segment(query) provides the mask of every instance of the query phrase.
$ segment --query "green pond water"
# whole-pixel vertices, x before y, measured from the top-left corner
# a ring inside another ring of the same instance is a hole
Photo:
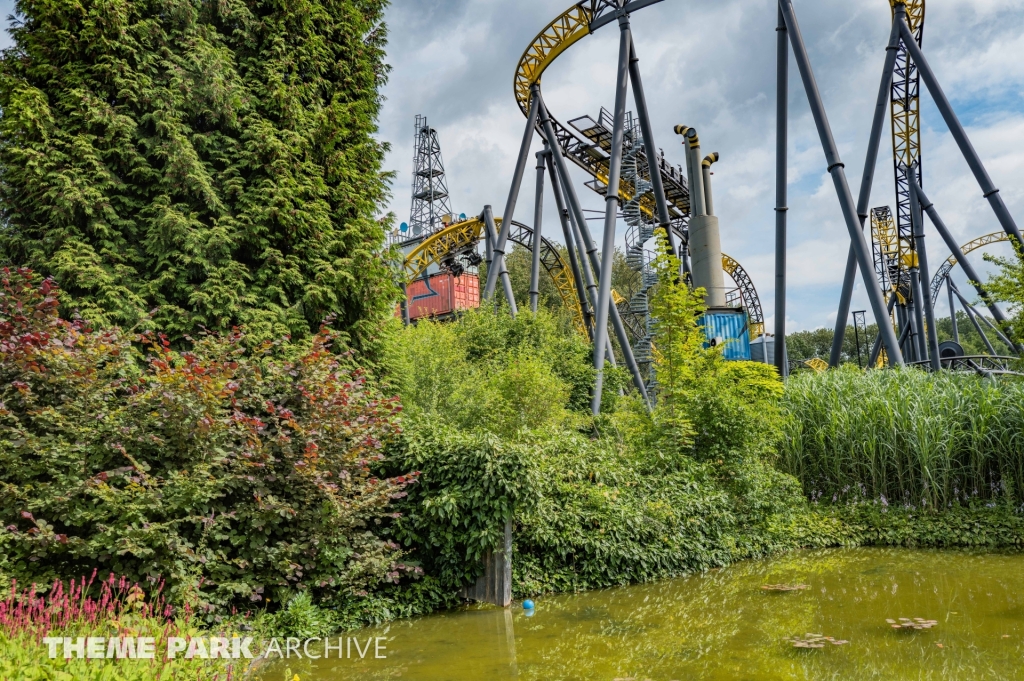
[[[746,562],[708,573],[647,584],[576,594],[539,597],[532,617],[519,606],[506,610],[480,605],[349,633],[366,652],[366,638],[380,637],[384,659],[375,658],[372,646],[365,657],[326,661],[290,660],[286,667],[303,681],[411,679],[418,681],[469,681],[513,679],[613,681],[820,679],[941,679],[945,680],[1024,679],[1024,555],[916,550],[848,549],[795,552],[775,559]],[[812,633],[848,640],[846,645],[796,650],[785,638]],[[938,620],[929,630],[895,630],[885,621],[902,617]],[[760,587],[769,584],[807,584],[806,591],[766,592]],[[276,662],[263,678],[283,679],[286,665]]]

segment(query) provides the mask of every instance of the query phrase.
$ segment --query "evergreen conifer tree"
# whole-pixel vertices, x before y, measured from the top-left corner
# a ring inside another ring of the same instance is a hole
[[[382,250],[386,225],[373,216],[388,190],[388,175],[380,170],[386,146],[373,138],[385,77],[383,12],[388,0],[18,0],[12,34],[15,45],[0,56],[0,260],[55,277],[66,294],[63,306],[79,310],[90,321],[130,327],[143,322],[177,337],[205,328],[219,331],[245,324],[250,338],[306,335],[330,315],[356,348],[365,347],[398,297]]]

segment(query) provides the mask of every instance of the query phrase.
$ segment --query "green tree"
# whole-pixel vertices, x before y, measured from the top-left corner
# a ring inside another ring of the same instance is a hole
[[[986,255],[985,259],[999,266],[999,272],[991,278],[986,287],[996,300],[1009,304],[1011,317],[1008,321],[1005,330],[1010,339],[1019,344],[1024,342],[1024,251],[1014,242],[1015,258],[1003,258]]]
[[[62,310],[76,309],[93,322],[131,327],[141,321],[179,338],[202,327],[222,331],[243,323],[251,342],[286,334],[309,336],[328,315],[356,348],[366,346],[393,305],[396,293],[382,251],[386,223],[373,217],[387,191],[388,175],[380,171],[385,145],[373,139],[387,67],[383,62],[386,31],[381,19],[387,0],[301,0],[283,3],[158,0],[18,0],[11,34],[15,44],[0,57],[0,207],[0,259],[54,277],[63,290]]]
[[[758,460],[772,453],[780,431],[781,416],[777,405],[783,386],[774,367],[758,362],[724,360],[721,347],[704,347],[705,337],[701,317],[705,312],[703,288],[693,290],[675,275],[679,270],[679,260],[660,249],[655,263],[660,282],[654,291],[651,308],[655,323],[656,368],[659,387],[654,423],[667,446],[696,459],[732,463]]]

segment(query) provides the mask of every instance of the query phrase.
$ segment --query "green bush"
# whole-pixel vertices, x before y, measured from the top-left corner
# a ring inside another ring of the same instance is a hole
[[[566,329],[544,310],[535,315],[523,312],[513,320],[506,312],[495,313],[483,308],[465,313],[456,323],[421,321],[394,335],[388,354],[389,373],[411,419],[443,422],[463,430],[484,430],[512,440],[521,432],[562,426],[575,413],[589,413],[590,393],[594,375],[589,344],[575,332]],[[623,382],[621,371],[613,371],[605,394],[616,395]],[[609,396],[611,409],[616,402]]]
[[[392,530],[394,538],[410,551],[409,564],[419,566],[453,593],[480,574],[483,554],[503,544],[505,522],[516,510],[531,506],[536,500],[537,452],[530,444],[504,440],[490,433],[461,431],[444,425],[425,423],[409,428],[404,435],[402,445],[389,455],[390,465],[398,470],[411,469],[417,471],[417,483],[408,489],[408,497],[399,502],[401,517],[395,520]]]
[[[661,434],[664,446],[696,459],[734,465],[756,462],[773,456],[781,434],[782,419],[778,404],[784,388],[774,367],[761,363],[725,360],[720,348],[703,347],[706,337],[698,322],[704,310],[702,289],[692,290],[675,276],[679,269],[679,260],[662,252],[655,264],[660,281],[652,299],[652,314],[656,320],[654,342],[658,351],[656,359],[657,380],[660,386],[652,431]]]
[[[0,271],[0,527],[0,570],[24,583],[46,583],[98,569],[141,581],[162,576],[176,602],[190,597],[205,611],[275,606],[300,591],[310,590],[319,602],[347,611],[360,609],[367,593],[413,570],[401,563],[398,546],[379,537],[379,527],[411,477],[380,479],[369,470],[382,461],[384,444],[398,432],[396,399],[383,397],[349,356],[334,354],[327,330],[301,343],[267,343],[248,351],[238,335],[198,337],[192,351],[174,351],[166,339],[142,336],[145,355],[118,329],[92,330],[84,322],[59,319],[56,287],[26,271]]]
[[[1024,488],[1024,384],[1007,379],[996,382],[978,377],[947,372],[929,373],[916,369],[863,372],[846,368],[822,373],[807,372],[789,379],[782,405],[789,416],[780,462],[781,468],[799,478],[810,498],[832,502],[866,498],[884,501],[892,505],[943,508],[977,499],[1006,498],[1022,504]]]
[[[772,467],[775,446],[781,434],[780,381],[771,367],[747,362],[726,362],[717,349],[705,349],[698,318],[702,310],[699,294],[665,276],[655,296],[658,400],[652,415],[636,393],[606,387],[602,416],[589,416],[589,392],[593,382],[589,343],[545,314],[521,313],[516,319],[484,309],[468,313],[453,324],[420,323],[397,334],[391,353],[391,371],[407,406],[405,433],[389,453],[387,474],[418,470],[418,482],[398,505],[402,515],[393,525],[394,537],[445,593],[453,593],[480,574],[482,554],[499,547],[506,518],[513,522],[515,593],[596,588],[703,570],[805,544],[825,545],[838,533],[837,522],[812,515],[796,480]],[[668,272],[678,266],[665,258],[659,265]]]

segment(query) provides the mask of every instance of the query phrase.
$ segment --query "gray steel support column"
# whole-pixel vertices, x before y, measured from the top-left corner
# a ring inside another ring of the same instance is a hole
[[[905,20],[900,20],[900,29],[906,46],[935,103],[983,192],[983,196],[988,200],[1005,233],[1024,248],[1024,243],[1019,230],[987,172],[980,158],[969,139],[922,51]]]
[[[510,191],[502,217],[502,226],[494,246],[494,258],[503,261],[506,243],[513,219],[514,212],[526,166],[538,115],[538,95],[539,89],[535,84],[533,88],[529,112]],[[485,299],[492,298],[500,270],[488,270],[488,275],[483,295]],[[506,271],[501,275],[506,293],[514,317],[516,306],[511,291],[511,283]]]
[[[991,355],[996,356],[997,353],[981,327],[975,317],[973,308],[954,286],[953,290],[955,294],[960,300],[964,308],[967,315],[975,329],[981,337]]]
[[[981,319],[985,324],[988,327],[996,334],[1000,341],[1007,345],[1011,352],[1016,352],[1016,349],[1012,342],[1004,335],[1002,331],[989,320],[978,312],[974,306],[966,300],[954,285],[954,293],[958,296],[965,307],[969,307],[976,317]]]
[[[1012,343],[991,321],[975,309],[976,316],[983,321],[988,328],[992,330],[1003,343],[1007,346],[1011,353],[1016,352],[1016,348]]]
[[[910,362],[916,361],[915,352],[915,348],[913,344],[907,346],[904,339],[907,338],[913,339],[913,334],[912,325],[910,319],[912,310],[906,305],[898,303],[895,309],[896,313],[897,326],[900,331],[900,348],[906,355],[906,360]],[[909,330],[909,334],[905,336],[904,332]]]
[[[914,183],[911,188],[923,210],[928,214],[930,220],[951,252],[956,258],[968,279],[974,286],[979,296],[997,321],[1001,324],[1006,323],[1006,318],[1003,312],[982,285],[980,277],[967,255],[963,253],[931,201],[919,184]]]
[[[936,371],[941,369],[938,346],[937,331],[934,314],[934,306],[931,299],[930,272],[928,264],[922,207],[917,195],[913,188],[917,184],[917,166],[909,169],[911,209],[915,242],[915,251],[918,258],[920,301],[919,308],[923,308],[924,317],[927,327],[925,342],[932,369]]]
[[[485,221],[485,263],[488,274],[492,268],[493,258],[493,245],[496,238],[496,234],[492,234],[489,227]],[[481,214],[481,219],[483,219],[483,214]]]
[[[537,172],[533,234],[530,291],[530,306],[533,313],[537,312],[539,297],[540,252],[541,248],[544,188],[544,175],[545,171],[544,156],[545,151],[536,153],[537,164],[536,168]]]
[[[857,204],[857,211],[863,232],[867,220],[872,186],[882,132],[890,104],[892,77],[900,39],[900,24],[894,20],[886,50],[882,76],[877,97]],[[857,267],[856,254],[852,243],[848,255],[829,364],[831,368],[838,366],[843,346]],[[896,20],[905,14],[905,5],[900,4],[895,6]]]
[[[575,222],[585,243],[587,256],[596,276],[600,278],[600,267],[596,257],[597,250],[591,237],[579,200],[571,183],[564,158],[558,145],[556,136],[545,106],[541,100],[539,114],[545,136],[551,146],[554,169],[570,211],[570,217],[575,216]],[[627,366],[633,378],[634,384],[648,409],[652,409],[643,376],[635,360],[626,330],[617,308],[613,305],[610,309],[614,329]]]
[[[877,361],[881,347],[881,335],[879,332],[876,336],[869,359],[868,367],[873,368]],[[887,311],[888,315],[891,315],[897,300],[895,294],[891,295],[887,304]],[[887,315],[886,323],[891,326],[891,320]]]
[[[484,210],[481,216],[484,222],[487,241],[489,258],[488,262],[488,274],[489,276],[492,268],[497,272],[498,276],[502,276],[502,281],[509,281],[507,274],[507,270],[503,259],[497,257],[494,247],[498,238],[498,234],[493,215],[492,207],[489,205],[485,205]],[[512,316],[515,317],[517,313],[514,297],[509,289],[505,289],[506,298],[509,303]],[[497,303],[495,300],[495,309],[497,309]]]
[[[912,267],[910,271],[911,284],[915,300],[913,308],[914,322],[916,336],[915,339],[915,345],[917,353],[917,359],[924,361],[929,359],[929,352],[927,340],[925,333],[925,327],[923,297],[920,271],[918,267]]]
[[[898,341],[901,346],[910,341],[911,345],[913,344],[912,338],[913,334],[912,328],[912,324],[908,323],[903,329],[898,339]]]
[[[892,365],[903,365],[904,361],[895,334],[885,322],[885,302],[875,281],[872,258],[857,216],[854,202],[824,108],[791,0],[780,0],[780,5],[786,24],[794,54],[827,161],[827,169],[832,177],[851,240],[855,249],[859,266],[875,319]]]
[[[620,175],[623,143],[630,49],[630,27],[628,15],[621,15],[619,19],[620,39],[612,133],[607,188],[602,253],[602,262],[598,282],[598,297],[595,321],[594,367],[596,372],[595,385],[591,406],[594,416],[600,413],[604,373],[604,344],[607,340],[609,309],[611,302],[611,282],[613,269],[616,225],[619,206]]]
[[[574,246],[574,236],[569,221],[569,215],[564,203],[559,185],[553,166],[550,149],[547,149],[546,162],[562,230],[564,240],[576,290],[582,312],[584,324],[588,336],[592,336],[592,312],[577,256],[577,250]]]
[[[952,340],[957,343],[960,343],[959,333],[953,294],[950,276],[947,274],[946,280],[949,303],[950,316],[952,328]]]
[[[776,190],[775,271],[775,342],[774,361],[780,376],[785,377],[789,375],[785,330],[787,283],[786,279],[787,269],[788,131],[788,89],[789,39],[784,16],[780,6],[778,13],[777,38],[777,91]]]
[[[672,255],[678,256],[678,251],[674,236],[671,229],[671,220],[667,205],[663,183],[658,162],[652,127],[650,122],[649,115],[635,48],[630,33],[630,47],[629,76],[643,140],[645,154],[647,158],[653,193],[656,203],[659,226],[665,230],[669,247]]]
[[[591,268],[591,263],[596,261],[596,246],[591,242],[585,242],[580,228],[580,224],[577,217],[582,212],[568,211],[568,218],[573,240],[580,258],[580,266],[585,280],[587,296],[589,300],[589,307],[592,319],[597,305],[598,291],[594,273]],[[555,170],[559,178],[559,182],[565,196],[569,196],[572,189],[567,175],[561,175],[556,166]],[[594,251],[587,250],[592,246]]]
[[[401,283],[402,298],[402,302],[401,306],[402,316],[404,326],[408,326],[411,322],[407,288],[407,283]]]

